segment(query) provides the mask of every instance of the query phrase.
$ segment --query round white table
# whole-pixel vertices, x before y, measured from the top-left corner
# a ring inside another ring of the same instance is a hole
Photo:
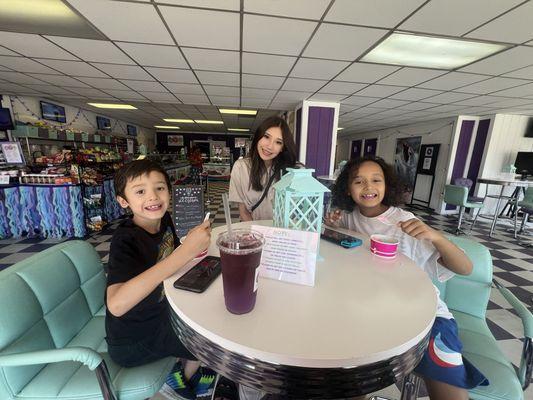
[[[320,244],[320,253],[324,260],[317,262],[315,287],[302,286],[260,277],[256,305],[252,312],[242,315],[231,314],[225,308],[221,276],[202,294],[174,289],[173,282],[189,268],[184,269],[164,282],[165,292],[171,307],[173,323],[182,342],[195,356],[218,372],[244,385],[289,398],[336,398],[358,396],[383,388],[401,379],[411,372],[422,357],[436,313],[437,299],[435,289],[428,276],[407,257],[399,255],[393,260],[381,259],[370,253],[368,236],[356,235],[365,241],[361,247],[346,249],[323,240]],[[213,229],[209,254],[219,256],[214,239],[227,228],[222,226]],[[254,221],[253,224],[272,225],[272,221]],[[237,227],[250,226],[252,222],[233,224]]]

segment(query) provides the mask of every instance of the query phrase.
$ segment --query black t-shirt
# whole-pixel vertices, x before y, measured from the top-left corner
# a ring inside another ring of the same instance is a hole
[[[107,286],[126,282],[152,267],[159,261],[167,256],[176,248],[179,242],[170,216],[167,212],[162,219],[159,233],[151,234],[135,224],[131,218],[122,222],[115,232],[111,242],[108,267]],[[124,315],[117,317],[106,311],[106,338],[108,343],[117,345],[135,342],[139,339],[153,334],[163,321],[168,318],[168,306],[161,283],[156,289]],[[105,301],[107,307],[107,295]]]

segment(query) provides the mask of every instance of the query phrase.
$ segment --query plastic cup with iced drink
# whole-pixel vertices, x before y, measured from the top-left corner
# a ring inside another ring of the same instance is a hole
[[[219,235],[216,243],[220,251],[224,294],[226,307],[229,312],[236,314],[244,314],[250,312],[255,306],[257,290],[259,267],[262,251],[265,240],[261,233],[247,229],[235,229],[230,236],[228,232],[224,232]]]

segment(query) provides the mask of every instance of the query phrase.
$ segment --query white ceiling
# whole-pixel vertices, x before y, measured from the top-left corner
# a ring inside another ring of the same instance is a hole
[[[224,119],[224,128],[254,128],[262,118],[280,110],[292,110],[304,99],[340,101],[342,135],[402,125],[456,115],[487,115],[495,113],[533,114],[533,1],[515,0],[156,0],[41,0],[69,7],[75,16],[68,24],[54,23],[53,18],[37,23],[29,18],[3,13],[0,29],[0,93],[44,97],[64,103],[89,109],[88,101],[127,102],[139,108],[134,111],[103,111],[104,115],[120,118],[147,127],[164,124],[161,118]],[[403,31],[505,43],[510,47],[501,53],[452,71],[361,63],[359,59],[393,31]],[[256,118],[219,115],[218,106],[253,108],[261,109]],[[212,126],[182,125],[182,129],[208,131]]]

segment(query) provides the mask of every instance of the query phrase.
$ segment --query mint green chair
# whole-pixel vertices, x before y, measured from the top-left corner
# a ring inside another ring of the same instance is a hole
[[[464,234],[461,228],[462,223],[464,215],[466,208],[479,209],[471,225],[470,230],[471,231],[476,221],[479,214],[479,210],[483,207],[483,202],[477,202],[469,201],[468,191],[468,187],[459,185],[445,185],[444,198],[444,202],[447,204],[457,206],[459,207],[459,211],[458,224],[455,230],[449,232],[456,235]]]
[[[105,277],[99,255],[90,244],[82,241],[70,241],[55,246],[18,263],[0,272],[0,400],[46,400],[50,399],[75,400],[103,399],[108,400],[139,400],[149,398],[158,391],[163,384],[175,361],[172,357],[134,368],[123,368],[114,363],[107,354],[104,323],[105,317],[104,301]]]
[[[478,387],[468,392],[471,400],[524,400],[523,390],[527,388],[531,379],[533,360],[533,316],[529,311],[509,290],[494,282],[498,290],[517,312],[522,321],[524,330],[524,343],[521,363],[517,375],[513,367],[500,350],[496,341],[489,329],[486,322],[486,310],[490,295],[492,280],[492,258],[487,248],[481,244],[465,238],[449,237],[452,242],[465,251],[473,263],[474,267],[472,274],[468,276],[456,276],[444,283],[436,282],[442,298],[448,306],[458,324],[460,337],[464,346],[463,353],[489,380],[490,385]]]
[[[525,190],[524,197],[521,201],[516,202],[517,198],[515,201],[517,206],[514,213],[514,236],[516,239],[518,234],[522,234],[525,228],[525,225],[529,217],[529,215],[533,214],[533,187],[529,187]],[[517,230],[517,218],[519,209],[523,214],[523,218],[521,223],[520,230]]]

